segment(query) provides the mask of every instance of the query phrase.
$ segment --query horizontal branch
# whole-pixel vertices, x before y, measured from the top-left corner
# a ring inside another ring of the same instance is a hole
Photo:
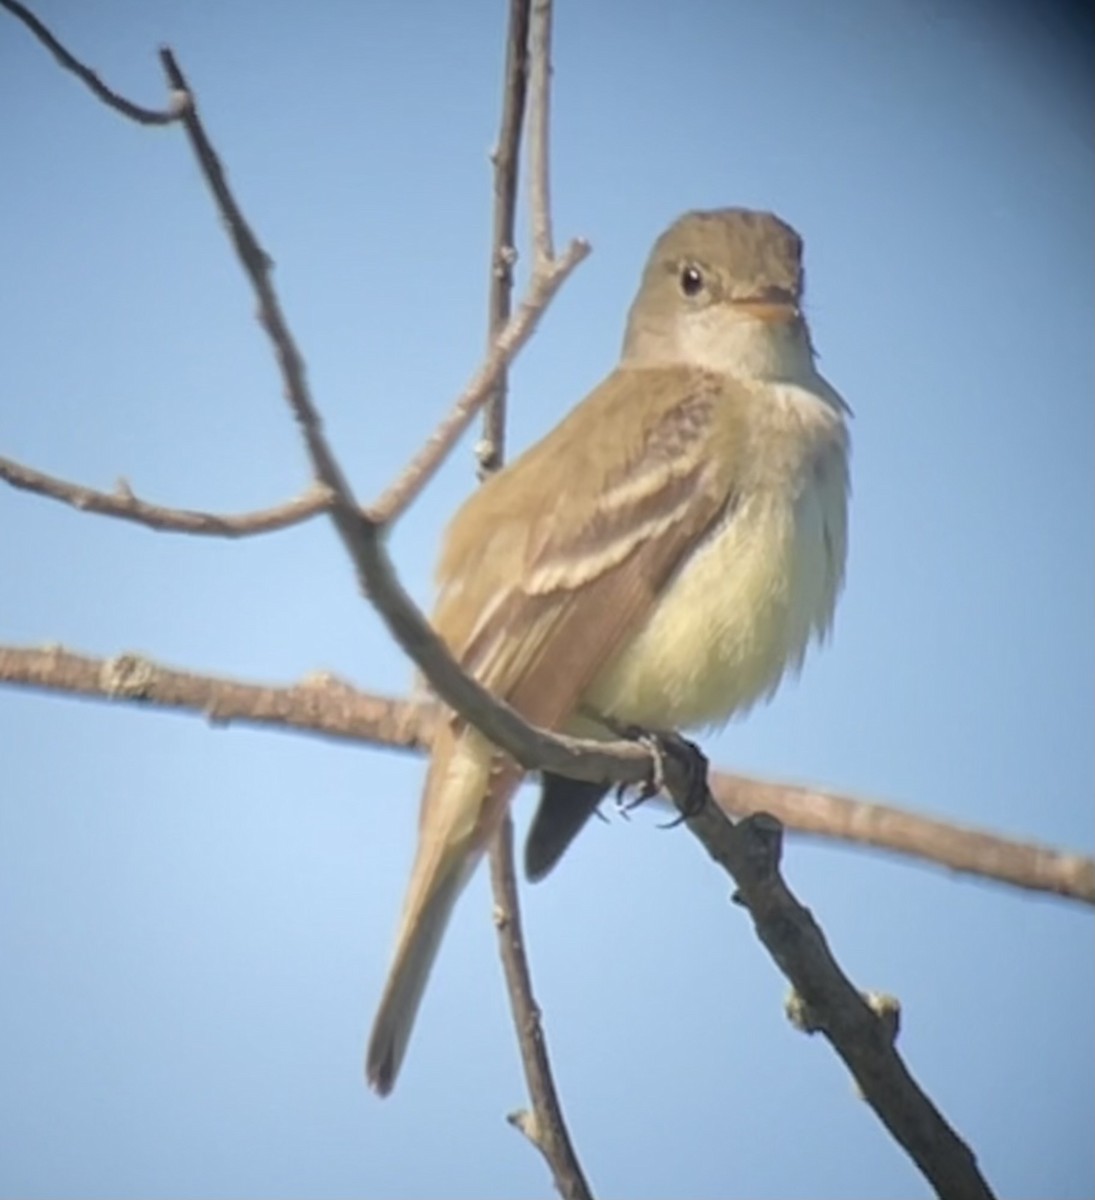
[[[147,502],[135,496],[127,483],[121,479],[113,492],[107,493],[53,476],[0,456],[0,478],[15,488],[56,500],[83,511],[125,520],[159,531],[234,538],[273,532],[301,523],[326,512],[330,502],[330,493],[321,485],[314,483],[300,496],[272,507],[241,514],[224,514],[172,508]]]
[[[127,118],[143,125],[165,125],[181,119],[177,109],[162,110],[149,108],[135,103],[107,86],[94,71],[72,54],[33,13],[17,0],[0,0],[0,5],[21,22],[52,55],[61,67],[77,76],[100,101]]]
[[[877,848],[930,862],[959,873],[988,878],[1028,890],[1053,893],[1095,905],[1095,859],[1032,842],[1019,842],[990,832],[935,819],[897,807],[844,796],[825,790],[767,782],[730,774],[713,775],[711,785],[721,808],[731,815],[770,812],[788,827],[809,835]]]
[[[242,724],[285,729],[405,751],[424,752],[430,747],[434,714],[430,705],[362,692],[334,677],[320,674],[293,686],[271,686],[170,669],[142,656],[127,655],[106,659],[72,653],[60,647],[41,648],[0,646],[0,683],[71,695],[136,702],[199,714],[219,725]],[[835,841],[876,847],[963,873],[1095,905],[1095,862],[1089,857],[934,820],[905,810],[804,787],[769,782],[712,771],[708,781],[719,808],[733,817],[768,812],[792,830]],[[645,766],[646,751],[635,750],[637,765]]]
[[[195,714],[218,726],[243,725],[294,730],[332,738],[417,752],[428,751],[432,738],[433,717],[429,705],[396,701],[358,691],[331,674],[318,672],[291,686],[270,686],[170,668],[139,654],[125,653],[107,659],[75,654],[59,646],[36,648],[0,646],[0,683],[19,685],[36,690],[131,703]]]

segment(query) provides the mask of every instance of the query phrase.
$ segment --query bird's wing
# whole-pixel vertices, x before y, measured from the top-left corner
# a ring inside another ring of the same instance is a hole
[[[742,398],[729,394],[730,382],[702,371],[645,368],[616,371],[582,403],[596,413],[575,412],[534,448],[473,495],[452,525],[440,571],[441,587],[435,625],[466,669],[533,723],[556,728],[565,721],[593,679],[643,623],[674,571],[733,503],[732,484],[741,447]]]

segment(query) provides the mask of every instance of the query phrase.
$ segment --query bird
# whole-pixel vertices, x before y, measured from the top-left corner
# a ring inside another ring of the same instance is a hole
[[[799,671],[809,645],[829,633],[845,572],[849,486],[848,404],[820,373],[803,306],[803,242],[793,227],[772,213],[739,207],[684,213],[656,239],[630,308],[619,363],[559,424],[470,495],[447,527],[439,560],[433,626],[463,669],[530,722],[550,730],[609,739],[620,727],[663,732],[718,726],[774,693],[785,674]],[[382,1096],[394,1088],[428,978],[454,905],[507,812],[524,771],[452,710],[443,710],[434,740],[420,809],[417,846],[391,962],[366,1053],[366,1080]],[[548,874],[598,805],[608,787],[546,774],[526,845],[525,870],[532,881]]]

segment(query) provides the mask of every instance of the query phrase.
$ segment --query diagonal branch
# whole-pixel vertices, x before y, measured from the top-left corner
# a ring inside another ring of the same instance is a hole
[[[180,117],[198,164],[210,189],[242,267],[257,297],[259,321],[267,332],[283,379],[287,400],[301,430],[316,479],[331,491],[330,513],[347,546],[358,545],[363,521],[348,483],[323,434],[321,420],[313,402],[307,381],[305,362],[287,322],[271,279],[273,262],[258,241],[231,191],[223,166],[203,127],[193,94],[170,48],[162,47],[159,55],[170,89],[178,98]]]
[[[107,493],[55,477],[0,456],[0,478],[15,488],[51,498],[83,511],[130,521],[154,530],[234,538],[273,532],[301,523],[325,512],[330,502],[329,492],[320,485],[313,484],[299,497],[269,508],[242,514],[220,514],[167,507],[150,503],[135,496],[125,481],[120,480],[113,492]]]
[[[62,68],[76,75],[99,100],[129,119],[144,125],[165,125],[180,120],[180,114],[177,109],[163,110],[151,109],[132,102],[103,83],[97,74],[72,54],[33,13],[17,0],[0,0],[0,6],[7,10],[28,29],[53,56]]]
[[[731,875],[737,885],[736,899],[749,911],[761,942],[793,987],[794,1022],[808,1032],[822,1032],[856,1079],[861,1094],[943,1200],[990,1200],[992,1193],[977,1166],[974,1155],[914,1079],[895,1047],[897,1023],[892,1006],[879,1013],[857,992],[832,955],[822,931],[810,913],[794,896],[778,871],[783,833],[778,822],[763,813],[734,824],[711,802],[696,811],[690,779],[671,759],[668,780],[675,800],[690,829],[717,863]]]
[[[449,413],[436,428],[402,473],[368,510],[369,517],[376,524],[390,523],[404,511],[434,475],[447,455],[497,388],[500,378],[532,335],[548,305],[573,270],[589,253],[589,246],[581,240],[573,240],[561,257],[533,273],[526,292],[516,312],[498,335],[486,357]]]

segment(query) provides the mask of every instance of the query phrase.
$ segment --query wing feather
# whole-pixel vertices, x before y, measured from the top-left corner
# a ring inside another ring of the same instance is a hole
[[[727,508],[733,463],[725,451],[726,404],[719,404],[722,383],[703,372],[646,368],[617,371],[583,403],[605,410],[581,421],[583,441],[572,439],[573,416],[470,499],[450,533],[435,624],[464,667],[533,722],[556,728],[564,722],[599,670],[640,626],[675,570]]]

